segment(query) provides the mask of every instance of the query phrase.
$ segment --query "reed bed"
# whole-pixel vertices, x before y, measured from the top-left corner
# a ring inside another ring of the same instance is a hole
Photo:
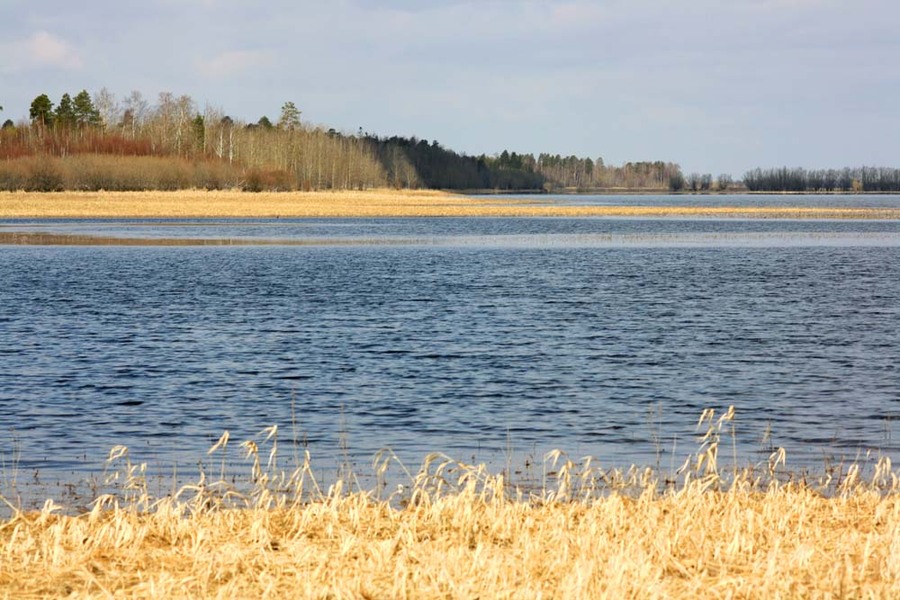
[[[717,462],[720,439],[734,413],[703,412],[701,445],[677,473],[678,482],[661,480],[652,469],[604,470],[590,459],[574,462],[558,450],[545,457],[543,482],[530,492],[510,486],[506,477],[438,455],[428,456],[417,475],[388,495],[381,485],[370,491],[356,490],[353,476],[345,474],[325,491],[313,477],[308,453],[293,474],[276,473],[277,428],[266,429],[264,439],[240,445],[250,465],[253,489],[242,493],[223,481],[209,483],[206,476],[162,499],[149,496],[141,465],[131,464],[126,448],[115,448],[109,457],[123,483],[120,493],[101,496],[86,514],[67,516],[50,500],[41,511],[17,512],[0,526],[0,597],[151,597],[472,598],[872,597],[900,597],[900,478],[885,458],[866,479],[854,464],[838,477],[828,473],[819,481],[789,479],[784,468],[785,454],[777,449],[766,463],[725,476]],[[382,478],[397,462],[389,451],[375,458],[375,473]],[[228,451],[227,433],[209,452],[214,456]]]
[[[557,206],[541,203],[540,199],[511,199],[498,196],[474,198],[436,191],[379,189],[375,190],[320,192],[276,192],[248,193],[230,190],[222,191],[187,190],[167,192],[72,192],[50,193],[28,192],[0,192],[0,218],[213,218],[416,217],[683,217],[824,219],[900,219],[900,208],[738,207],[662,206]]]

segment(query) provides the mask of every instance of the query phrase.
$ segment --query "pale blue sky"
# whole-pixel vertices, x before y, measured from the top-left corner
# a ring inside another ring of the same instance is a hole
[[[162,91],[191,95],[201,108],[208,102],[236,118],[255,122],[263,114],[275,119],[284,100],[294,100],[307,121],[352,132],[360,128],[383,135],[416,135],[468,154],[497,153],[504,149],[598,157],[616,165],[629,160],[666,160],[680,163],[685,170],[740,175],[756,166],[836,167],[866,165],[900,166],[900,4],[887,0],[731,0],[489,1],[335,0],[329,2],[221,0],[96,0],[80,3],[69,0],[0,0],[0,118],[25,119],[31,99],[45,92],[56,102],[62,93],[107,88],[121,98],[136,89],[152,100]]]

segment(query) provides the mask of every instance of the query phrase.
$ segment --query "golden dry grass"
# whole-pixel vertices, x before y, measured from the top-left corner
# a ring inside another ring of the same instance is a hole
[[[420,494],[416,501],[402,510],[364,494],[334,494],[309,504],[224,510],[164,499],[147,512],[128,507],[94,511],[82,516],[56,516],[49,510],[17,515],[0,525],[0,597],[121,597],[150,598],[205,597],[402,598],[617,598],[900,597],[900,497],[861,487],[829,499],[803,486],[776,486],[762,493],[737,486],[727,491],[710,491],[697,481],[676,493],[659,494],[649,488],[635,499],[618,493],[587,500],[516,500],[503,497],[501,480],[493,479],[483,489],[471,484],[449,494]]]
[[[448,216],[515,217],[583,217],[587,216],[642,217],[822,218],[835,219],[900,219],[900,209],[884,208],[736,207],[711,207],[691,206],[687,199],[684,206],[554,206],[542,204],[539,197],[523,200],[497,196],[473,198],[435,191],[381,190],[326,192],[246,193],[235,191],[204,191],[191,190],[172,192],[74,192],[54,193],[0,192],[0,218],[220,218],[231,217],[252,218],[285,217],[432,217]]]
[[[110,460],[123,459],[124,496],[100,496],[91,512],[77,516],[58,515],[52,502],[32,514],[19,511],[0,525],[0,597],[114,597],[157,598],[200,597],[403,598],[687,598],[900,597],[900,478],[884,457],[869,480],[863,480],[856,465],[823,483],[780,483],[777,470],[785,458],[783,450],[775,451],[760,475],[749,469],[726,481],[718,474],[717,451],[734,413],[731,408],[716,421],[713,411],[705,411],[699,423],[708,427],[698,451],[684,463],[681,485],[662,490],[652,470],[602,470],[588,459],[577,465],[556,450],[545,457],[546,478],[539,492],[512,492],[502,476],[431,454],[407,491],[383,500],[374,492],[344,493],[344,477],[323,494],[315,481],[307,452],[303,464],[289,477],[276,471],[277,427],[262,432],[272,447],[264,467],[261,447],[251,440],[241,445],[252,465],[253,491],[244,496],[223,482],[185,486],[172,496],[154,501],[148,496],[143,466],[132,465],[124,447],[112,449]],[[389,452],[376,458],[376,472],[382,478],[394,456]],[[209,452],[227,452],[227,432]]]

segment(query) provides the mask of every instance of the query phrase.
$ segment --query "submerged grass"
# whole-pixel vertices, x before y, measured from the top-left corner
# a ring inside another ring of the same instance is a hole
[[[210,191],[188,190],[168,192],[72,192],[50,193],[24,192],[0,192],[0,218],[173,218],[380,217],[424,217],[455,216],[512,217],[516,216],[551,217],[613,216],[620,217],[679,217],[829,219],[900,219],[900,208],[737,207],[667,206],[557,206],[542,204],[539,199],[511,199],[498,196],[473,198],[443,192],[422,190],[369,190],[359,191],[262,193],[252,194],[235,191]]]
[[[314,478],[308,453],[292,474],[277,469],[277,427],[265,430],[261,439],[240,444],[250,464],[252,488],[243,493],[221,480],[210,482],[206,476],[162,499],[149,496],[142,465],[132,464],[126,448],[115,448],[110,455],[113,477],[121,477],[121,492],[99,497],[87,514],[66,517],[51,500],[40,511],[16,513],[0,525],[0,596],[415,598],[530,597],[898,597],[900,593],[900,477],[883,458],[871,476],[864,479],[853,465],[839,477],[825,474],[821,480],[785,481],[784,452],[776,450],[765,464],[725,476],[717,461],[720,442],[734,415],[732,409],[717,418],[710,410],[702,416],[700,447],[677,472],[678,483],[661,481],[651,469],[604,470],[590,458],[576,463],[558,450],[545,457],[543,484],[529,491],[513,488],[503,476],[489,474],[483,466],[466,465],[436,454],[427,457],[418,474],[401,473],[411,481],[385,497],[381,487],[361,492],[347,473],[326,490]],[[382,479],[398,462],[389,450],[376,457],[375,472]],[[213,460],[226,453],[230,440],[226,433],[210,451]]]

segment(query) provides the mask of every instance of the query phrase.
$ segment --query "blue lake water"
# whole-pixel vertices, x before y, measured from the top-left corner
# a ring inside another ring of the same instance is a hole
[[[886,454],[900,460],[900,432],[893,432],[900,413],[900,221],[589,219],[450,219],[0,222],[0,231],[36,231],[81,235],[269,241],[269,246],[0,246],[0,487],[14,466],[20,479],[70,480],[97,474],[111,446],[127,444],[134,458],[162,472],[191,472],[225,429],[239,442],[276,423],[285,454],[294,438],[323,466],[343,456],[364,472],[379,449],[389,446],[412,467],[435,450],[465,461],[532,463],[554,448],[597,457],[602,465],[679,465],[696,446],[695,426],[702,409],[737,407],[735,448],[740,464],[763,461],[773,447],[785,447],[789,466],[819,468],[827,461]]]

